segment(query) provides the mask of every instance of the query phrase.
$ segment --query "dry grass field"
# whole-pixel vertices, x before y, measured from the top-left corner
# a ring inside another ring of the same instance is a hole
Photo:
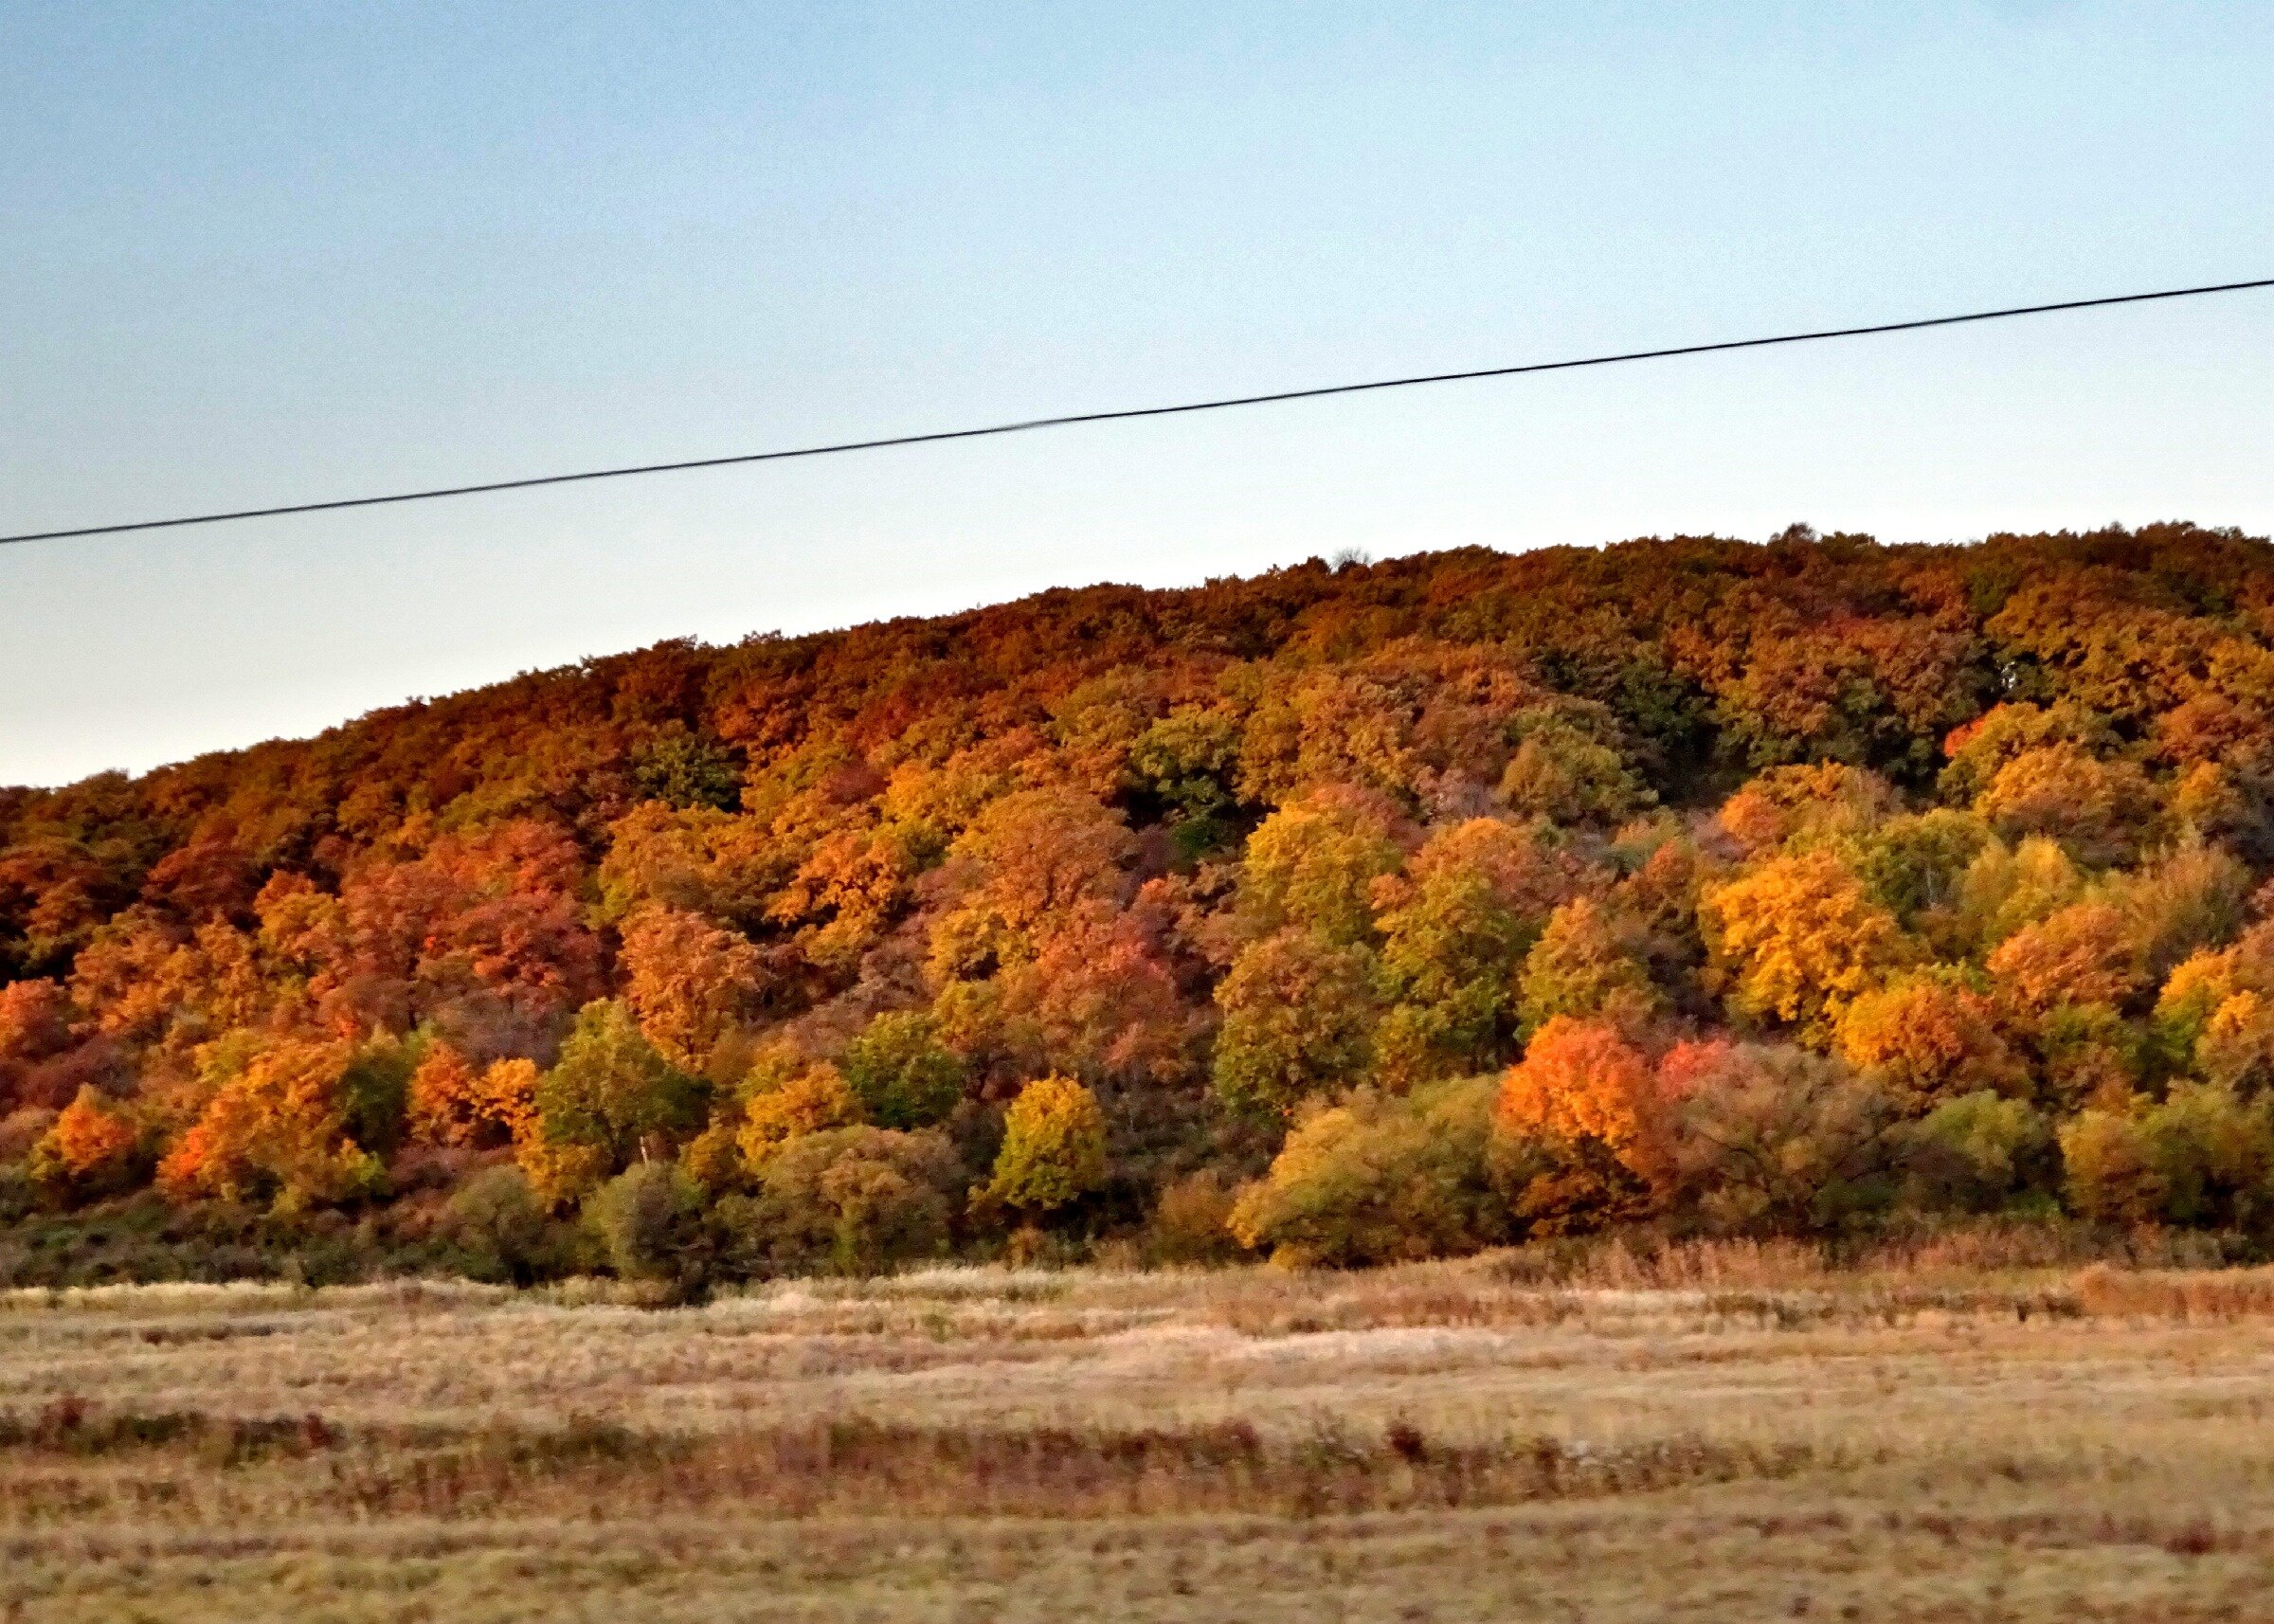
[[[1722,1245],[1640,1258],[1615,1248],[1561,1273],[1524,1253],[1365,1274],[944,1271],[867,1282],[781,1283],[695,1308],[651,1312],[578,1285],[532,1293],[432,1284],[327,1290],[151,1287],[0,1296],[0,1618],[58,1621],[413,1620],[1012,1619],[2142,1620],[2274,1617],[2274,1276],[2066,1263],[2012,1247],[1953,1245],[1830,1273],[1801,1250]]]

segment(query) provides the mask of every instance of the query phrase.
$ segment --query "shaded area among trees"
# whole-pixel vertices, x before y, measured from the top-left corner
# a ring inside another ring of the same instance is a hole
[[[1900,549],[1797,529],[1760,546],[1692,537],[1505,556],[1479,550],[1289,569],[1183,591],[1066,590],[964,615],[715,648],[676,642],[370,715],[323,735],[0,799],[0,1207],[14,1218],[164,1209],[288,1236],[357,1225],[517,1278],[595,1263],[672,1281],[1112,1242],[1195,1260],[1246,1248],[1326,1263],[1417,1256],[1640,1220],[1719,1232],[1841,1234],[1925,1213],[2020,1211],[2265,1235],[2274,1206],[2274,548],[2236,533],[2175,525]]]

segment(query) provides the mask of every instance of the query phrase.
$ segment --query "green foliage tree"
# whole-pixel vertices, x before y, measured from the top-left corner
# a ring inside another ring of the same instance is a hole
[[[1238,756],[1239,730],[1236,718],[1222,710],[1184,709],[1153,722],[1128,748],[1129,767],[1143,787],[1167,807],[1172,826],[1181,831],[1189,853],[1204,850],[1226,833],[1225,818],[1235,807],[1230,785]]]
[[[580,1012],[556,1062],[537,1085],[535,1110],[543,1137],[555,1144],[592,1147],[617,1166],[646,1156],[660,1142],[700,1124],[706,1091],[702,1081],[673,1065],[649,1042],[623,1001],[609,1000],[589,1003]]]
[[[967,1075],[965,1061],[939,1040],[933,1020],[922,1011],[898,1011],[877,1015],[842,1054],[838,1067],[868,1121],[881,1128],[902,1129],[929,1127],[945,1119],[963,1097]]]
[[[2274,1217],[2274,1101],[2263,1096],[2249,1101],[2216,1084],[2175,1084],[2166,1099],[2088,1107],[2064,1126],[2060,1133],[2069,1201],[2084,1217],[2107,1221],[2263,1230]]]
[[[342,1111],[348,1134],[360,1146],[383,1157],[392,1152],[403,1140],[410,1080],[429,1047],[429,1038],[422,1032],[406,1040],[384,1035],[356,1047],[343,1069],[338,1085]]]
[[[1595,821],[1615,823],[1654,803],[1656,797],[1620,749],[1565,712],[1550,711],[1521,717],[1516,727],[1521,740],[1499,783],[1500,795],[1513,810],[1565,823]]]
[[[2081,899],[2086,887],[2086,875],[2057,842],[2037,835],[2012,846],[1994,840],[1977,853],[1960,877],[1958,901],[1958,927],[1963,946],[1988,951],[2020,931]]]
[[[1243,949],[1215,993],[1223,1020],[1216,1041],[1213,1073],[1218,1095],[1237,1109],[1289,1114],[1308,1098],[1362,1080],[1372,1055],[1371,1038],[1379,1004],[1378,962],[1363,944],[1336,945],[1300,928],[1290,927]]]
[[[1985,1090],[1945,1100],[1901,1133],[1901,1158],[1910,1203],[1928,1211],[1993,1212],[2030,1196],[2045,1200],[2058,1183],[2061,1156],[2050,1123],[2028,1102]]]
[[[739,804],[742,778],[731,756],[714,743],[695,735],[680,722],[667,724],[637,750],[634,757],[634,780],[642,796],[677,809],[704,807],[731,811]]]
[[[1888,818],[1851,842],[1850,865],[1865,883],[1874,900],[1893,913],[1901,925],[1946,938],[1958,928],[1957,913],[1965,875],[1993,839],[1985,823],[1972,813],[1938,806],[1920,814]]]
[[[1541,927],[1541,913],[1551,893],[1550,867],[1530,832],[1485,818],[1451,825],[1435,836],[1417,852],[1403,881],[1377,887],[1389,905],[1381,916],[1381,969],[1385,994],[1411,1020],[1435,1061],[1424,1073],[1476,1072],[1493,1064],[1511,1027],[1516,970]]]

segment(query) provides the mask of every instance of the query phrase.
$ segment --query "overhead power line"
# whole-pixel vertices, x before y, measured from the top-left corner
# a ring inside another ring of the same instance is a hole
[[[1231,396],[1168,405],[1092,411],[982,425],[698,459],[612,467],[367,496],[2,535],[0,545],[97,536],[388,505],[610,479],[1003,436],[1046,429],[1198,413],[1450,383],[1531,374],[1961,325],[2048,314],[2154,302],[2274,287],[2269,278],[1773,335]]]

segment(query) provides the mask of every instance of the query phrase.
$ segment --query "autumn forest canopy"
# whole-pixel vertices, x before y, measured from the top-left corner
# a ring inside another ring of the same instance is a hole
[[[52,790],[0,789],[0,1217],[23,1240],[0,1263],[22,1279],[113,1270],[247,1272],[322,1247],[514,1280],[592,1268],[677,1284],[957,1254],[1381,1262],[1605,1228],[1838,1237],[1990,1212],[2096,1226],[2193,1226],[2264,1252],[2274,1224],[2274,547],[2233,532],[2173,525],[1908,548],[1796,529],[1763,545],[1692,537],[1506,556],[1480,550],[1297,567],[1189,590],[1071,589],[961,615],[716,648],[676,642],[373,714],[327,733]]]

